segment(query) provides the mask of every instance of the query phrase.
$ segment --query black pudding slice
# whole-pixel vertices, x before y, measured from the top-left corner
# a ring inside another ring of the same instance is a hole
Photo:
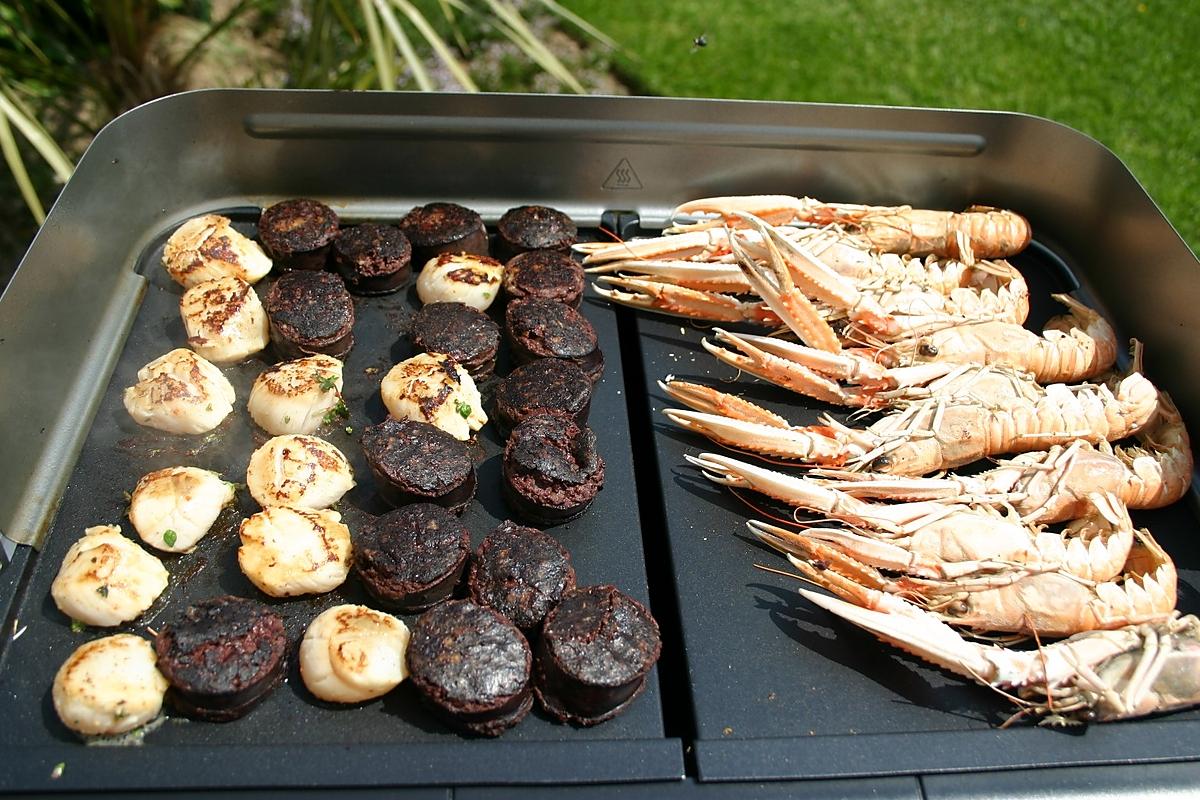
[[[530,678],[532,657],[528,642],[515,625],[496,611],[465,600],[442,603],[424,613],[413,623],[407,654],[407,664],[412,683],[439,716],[456,728],[485,736],[498,736],[521,721],[531,708]]]
[[[414,208],[400,221],[399,226],[411,242],[414,260],[420,269],[431,259],[439,255],[465,253],[483,256],[488,255],[488,238],[482,219],[477,212],[454,203],[436,202]]]
[[[294,199],[280,202],[264,210],[258,224],[258,236],[276,265],[285,269],[322,270],[326,265],[331,243],[338,232],[339,222],[337,214],[325,204],[309,199]]]
[[[505,434],[527,417],[544,410],[557,410],[567,413],[580,428],[585,425],[591,410],[592,383],[575,363],[553,358],[544,358],[532,361],[515,369],[498,384],[495,395],[498,426]]]
[[[505,521],[488,535],[472,558],[468,581],[469,595],[474,602],[493,608],[506,616],[528,635],[537,631],[546,615],[559,601],[564,592],[574,588],[576,577],[568,552],[555,538],[536,529]]]
[[[411,262],[412,250],[408,239],[400,229],[393,226],[364,223],[341,231],[333,243],[334,263],[351,293],[363,295],[378,295],[394,292],[406,286],[412,275]]]
[[[532,298],[509,303],[506,310],[506,328],[515,358],[521,364],[537,358],[558,358],[575,362],[594,384],[604,372],[604,357],[598,346],[595,330],[591,324],[580,312],[561,302]]]
[[[333,273],[302,270],[292,270],[281,275],[268,293],[265,306],[269,318],[271,341],[280,360],[290,360],[318,354],[326,354],[342,360],[353,346],[354,309],[352,300],[341,278]]]
[[[180,619],[162,627],[154,642],[159,669],[169,682],[173,704],[188,716],[214,721],[228,721],[242,717],[280,682],[285,672],[287,641],[282,618],[267,606],[256,601],[232,596],[222,596],[202,601],[188,608]]]
[[[508,210],[500,219],[497,226],[498,244],[503,254],[508,257],[527,251],[547,249],[567,251],[577,240],[577,227],[568,215],[553,208],[537,205],[525,205]]]
[[[473,378],[478,381],[491,375],[494,369],[500,338],[499,326],[484,313],[463,303],[451,302],[425,304],[412,319],[411,336],[414,346],[423,352],[447,354],[464,367]]]
[[[582,266],[567,253],[555,250],[532,250],[513,257],[505,265],[503,283],[506,296],[511,300],[533,298],[558,301],[577,309],[580,305],[585,283],[585,274]]]
[[[462,575],[470,552],[470,534],[466,527],[445,507],[428,503],[416,503],[381,515],[363,527],[354,542],[354,562],[356,570],[367,591],[386,608],[404,613],[421,612],[446,599],[452,594]]]
[[[384,500],[396,507],[418,502],[430,502],[447,508],[455,514],[461,514],[473,497],[476,486],[475,468],[467,445],[433,425],[415,420],[397,420],[390,418],[366,429],[361,438],[361,445],[376,482],[377,490]]]
[[[621,713],[644,688],[645,678],[662,651],[658,624],[642,604],[608,584],[581,588],[568,592],[546,618],[539,641],[536,664],[535,691],[544,709],[556,718],[585,726],[598,724]]]
[[[512,430],[506,444],[502,462],[503,494],[510,507],[524,520],[543,527],[564,523],[584,513],[602,487],[605,475],[605,464],[596,449],[596,437],[590,429],[578,427],[567,414],[557,411],[545,411],[526,418]]]

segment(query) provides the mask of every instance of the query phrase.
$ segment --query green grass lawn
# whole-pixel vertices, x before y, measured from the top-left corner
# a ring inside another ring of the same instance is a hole
[[[880,104],[1022,111],[1059,121],[1091,135],[1109,147],[1127,164],[1194,250],[1200,252],[1200,62],[1194,50],[1200,40],[1200,3],[1163,0],[943,2],[932,0],[825,0],[816,3],[797,0],[674,0],[654,4],[624,0],[563,0],[564,4],[595,23],[626,49],[617,61],[635,93],[652,95]],[[708,44],[698,48],[693,41],[702,34]]]

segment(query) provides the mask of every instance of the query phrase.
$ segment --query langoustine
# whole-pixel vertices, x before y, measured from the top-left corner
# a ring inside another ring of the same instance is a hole
[[[1136,444],[1091,443],[1081,439],[1001,460],[995,468],[972,475],[947,474],[931,477],[904,476],[834,468],[819,468],[796,480],[840,492],[839,496],[904,501],[972,502],[1010,507],[1026,522],[1044,524],[1079,518],[1088,511],[1087,495],[1095,491],[1112,493],[1132,509],[1162,508],[1181,499],[1190,486],[1194,464],[1188,433],[1174,404],[1166,394],[1160,392],[1151,422],[1136,433]],[[745,428],[740,441],[732,430],[724,443],[762,452],[771,434],[760,426],[779,428],[785,438],[795,429],[783,418],[744,399],[701,385],[674,380],[659,385],[672,397],[701,412],[753,424]],[[972,391],[978,384],[962,383],[962,390]],[[942,390],[935,382],[933,390]]]
[[[794,515],[804,530],[793,531],[755,520],[749,523],[758,536],[768,535],[776,545],[796,555],[802,551],[789,548],[798,540],[817,540],[864,564],[922,578],[959,580],[971,576],[983,581],[1009,581],[1021,575],[1057,571],[1091,581],[1109,580],[1121,572],[1133,544],[1134,530],[1126,509],[1114,495],[1094,492],[1087,497],[1088,507],[1059,533],[1050,531],[983,503],[932,501],[886,504],[864,501],[797,477],[717,454],[705,453],[698,457],[686,457],[711,481],[731,488],[754,490],[800,510],[847,526],[834,528]]]
[[[967,640],[934,615],[898,597],[888,596],[885,603],[873,603],[873,597],[845,600],[801,588],[801,596],[896,647],[955,674],[1005,693],[1020,709],[1008,722],[1026,716],[1038,717],[1043,724],[1060,725],[1123,720],[1187,708],[1200,703],[1200,619],[1194,616],[1166,615],[1154,621],[1080,633],[1062,641],[1022,651]]]
[[[1003,258],[1019,253],[1029,244],[1032,234],[1028,221],[1016,212],[975,204],[962,212],[916,209],[909,206],[877,206],[832,203],[784,195],[752,195],[702,198],[682,204],[675,209],[672,218],[716,215],[690,224],[676,224],[671,230],[685,232],[721,225],[738,226],[741,222],[739,213],[752,213],[777,225],[800,223],[820,226],[837,225],[861,240],[868,249],[884,252],[959,258]]]
[[[892,578],[818,540],[799,538],[778,545],[770,531],[750,528],[763,541],[786,553],[791,564],[807,579],[843,598],[869,608],[888,609],[894,597],[904,597],[923,609],[933,612],[939,620],[980,633],[991,632],[1062,637],[1085,631],[1111,629],[1133,624],[1162,622],[1174,613],[1176,606],[1177,573],[1174,563],[1146,529],[1138,530],[1121,574],[1105,580],[1088,580],[1059,571],[1015,573],[1009,582],[924,579],[904,577]]]
[[[791,426],[785,420],[749,402],[696,384],[669,382],[661,385],[671,396],[692,408],[663,410],[674,423],[726,445],[819,466],[846,466],[898,475],[922,475],[963,465],[987,456],[1040,450],[1081,440],[1094,443],[1118,440],[1137,433],[1151,420],[1157,407],[1158,390],[1137,371],[1107,384],[1053,385],[1042,387],[1029,383],[1019,391],[1008,390],[1001,403],[972,396],[941,397],[914,401],[887,414],[866,428],[851,428],[826,416],[818,426]]]

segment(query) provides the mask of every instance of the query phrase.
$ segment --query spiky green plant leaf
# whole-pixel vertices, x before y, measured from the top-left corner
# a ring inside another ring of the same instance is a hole
[[[45,220],[45,212],[24,163],[6,115],[0,113],[0,149],[23,198],[32,215],[39,225]]]
[[[501,22],[497,27],[505,35],[532,60],[576,94],[586,94],[584,87],[556,56],[543,44],[520,14],[502,0],[484,0],[487,5]]]
[[[74,167],[58,145],[37,121],[16,99],[4,81],[0,79],[0,111],[22,134],[38,152],[54,172],[57,179],[65,183],[73,172]]]
[[[390,50],[386,45],[379,18],[371,0],[360,0],[360,3],[368,38],[373,56],[381,89],[395,89],[395,75],[393,61]]]
[[[542,5],[555,15],[577,27],[585,33],[611,49],[620,50],[618,43],[583,18],[553,0],[538,0]]]
[[[384,23],[396,44],[402,58],[409,67],[418,86],[423,91],[433,91],[434,85],[422,62],[386,0],[374,0],[377,9]]]
[[[437,33],[419,10],[409,0],[391,0],[392,4],[404,14],[428,43],[456,80],[466,91],[475,92],[479,91],[477,86],[465,68],[453,54],[449,46]]]

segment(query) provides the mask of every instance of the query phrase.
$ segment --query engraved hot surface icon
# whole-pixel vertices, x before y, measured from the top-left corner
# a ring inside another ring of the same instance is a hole
[[[643,185],[628,159],[622,158],[612,170],[602,185],[604,189],[613,190],[642,190]]]

